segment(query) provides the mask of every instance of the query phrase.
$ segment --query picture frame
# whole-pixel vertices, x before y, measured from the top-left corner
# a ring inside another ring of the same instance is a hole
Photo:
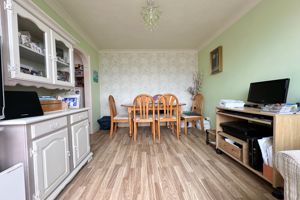
[[[222,46],[220,46],[216,48],[210,52],[211,71],[211,74],[215,74],[219,73],[223,71],[223,65],[222,50]]]
[[[98,73],[95,69],[93,72],[93,80],[95,83],[99,83],[98,82],[99,77],[98,79]]]
[[[71,109],[80,108],[80,95],[67,95],[69,96],[64,96],[62,101],[68,104],[68,107]]]

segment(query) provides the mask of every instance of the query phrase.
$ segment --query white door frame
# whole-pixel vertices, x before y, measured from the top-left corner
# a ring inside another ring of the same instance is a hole
[[[75,45],[74,49],[74,53],[75,51],[79,53],[78,55],[79,55],[83,63],[84,69],[84,91],[85,107],[88,107],[89,109],[88,114],[90,129],[90,134],[94,133],[93,132],[93,121],[92,108],[92,104],[91,79],[91,66],[90,55],[89,55],[81,48],[77,45]]]

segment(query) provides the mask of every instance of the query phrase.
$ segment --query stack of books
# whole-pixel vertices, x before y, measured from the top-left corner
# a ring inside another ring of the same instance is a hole
[[[269,105],[265,105],[261,110],[265,112],[269,112],[281,114],[291,114],[298,113],[299,111],[297,104],[271,104]]]

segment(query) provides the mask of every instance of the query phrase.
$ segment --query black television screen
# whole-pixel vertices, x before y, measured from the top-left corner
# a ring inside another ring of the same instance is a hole
[[[289,84],[290,79],[286,78],[288,79],[270,80],[272,81],[255,82],[250,84],[249,92],[248,97],[248,102],[263,104],[264,104],[286,103],[286,101],[288,92]]]
[[[32,92],[22,91],[5,91],[5,119],[15,119],[28,117],[39,116],[43,115],[43,111],[37,93],[33,91]]]

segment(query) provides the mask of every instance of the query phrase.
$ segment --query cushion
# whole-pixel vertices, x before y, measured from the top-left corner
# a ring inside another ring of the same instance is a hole
[[[201,116],[201,114],[196,112],[186,111],[182,113],[182,115],[187,116]]]
[[[164,115],[162,114],[160,114],[160,119],[164,119]],[[172,116],[172,119],[176,119],[176,116]],[[155,119],[158,120],[158,115],[157,116],[156,114]]]
[[[113,118],[118,120],[119,118],[119,120],[124,119],[128,119],[128,114],[119,114]]]
[[[136,115],[136,120],[143,120],[145,119],[141,119],[140,115]],[[153,118],[153,116],[151,115],[149,115],[147,120],[152,120]]]

